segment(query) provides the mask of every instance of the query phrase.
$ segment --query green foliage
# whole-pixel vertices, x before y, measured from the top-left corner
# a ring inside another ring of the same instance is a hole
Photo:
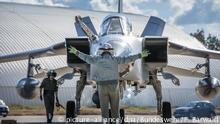
[[[190,33],[190,35],[194,37],[198,40],[205,45],[206,43],[204,32],[204,31],[202,28],[201,30],[197,29],[198,30],[194,33]]]
[[[220,41],[216,36],[212,36],[210,33],[209,36],[208,36],[206,41],[207,43],[207,45],[206,45],[208,49],[220,51]]]
[[[220,38],[219,40],[216,36],[209,34],[208,37],[205,38],[204,31],[203,29],[196,29],[198,30],[194,33],[190,33],[190,35],[194,37],[198,40],[203,44],[207,47],[206,48],[213,50],[215,50],[220,51]]]

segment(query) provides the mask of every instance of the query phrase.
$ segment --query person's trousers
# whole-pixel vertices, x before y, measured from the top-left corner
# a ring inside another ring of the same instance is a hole
[[[115,119],[112,121],[116,121],[116,119],[119,119],[119,108],[120,96],[119,98],[120,94],[119,85],[117,81],[115,82],[117,83],[111,84],[103,84],[105,85],[98,84],[98,90],[100,102],[102,117],[104,119]],[[111,118],[109,118],[109,105],[110,103],[111,113]]]
[[[75,98],[76,100],[80,100],[81,98],[82,93],[86,84],[86,81],[84,80],[78,80],[77,82],[76,89],[76,93]]]
[[[54,102],[55,98],[54,94],[44,94],[44,102],[46,110],[47,122],[50,123],[52,122],[54,109]]]
[[[76,93],[75,97],[76,103],[76,110],[75,108],[76,114],[79,114],[80,113],[80,109],[81,105],[80,106],[80,101],[82,94],[83,91],[86,84],[86,80],[78,80],[77,82],[76,89]]]

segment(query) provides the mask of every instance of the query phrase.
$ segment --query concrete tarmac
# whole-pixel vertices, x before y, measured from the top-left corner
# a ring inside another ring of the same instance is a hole
[[[74,123],[95,123],[101,123],[101,116],[99,115],[80,115],[74,119],[71,118],[66,120],[64,115],[55,115],[53,119],[53,123],[65,123],[69,122]],[[163,121],[161,117],[157,115],[126,115],[125,119],[124,119],[126,123],[130,124],[135,123],[144,123],[142,124],[149,123],[162,123]],[[2,120],[16,120],[17,123],[26,123],[31,124],[31,123],[35,124],[40,123],[45,123],[46,121],[46,116],[8,116],[6,117],[0,117],[0,122],[2,122]],[[186,118],[177,119],[173,118],[171,120],[172,123],[220,123],[220,116],[216,116],[213,120],[207,118],[203,118],[199,120],[194,119],[190,120]]]

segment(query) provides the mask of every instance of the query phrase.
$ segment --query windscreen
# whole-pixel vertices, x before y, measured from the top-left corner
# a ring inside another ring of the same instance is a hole
[[[131,23],[129,22],[128,18],[127,18],[124,16],[118,15],[120,16],[111,15],[107,17],[106,17],[101,25],[100,30],[101,28],[100,32],[100,36],[102,36],[112,34],[130,35],[131,35],[132,29]]]
[[[5,104],[1,99],[0,101],[0,105],[5,105]]]
[[[112,34],[123,34],[123,31],[120,17],[113,17],[109,18],[103,22],[103,24],[101,26],[101,36]]]
[[[187,107],[193,107],[197,104],[192,102],[190,103],[188,103],[184,106]]]
[[[122,27],[120,21],[120,19],[118,18],[112,18],[108,29],[108,34],[123,34]]]

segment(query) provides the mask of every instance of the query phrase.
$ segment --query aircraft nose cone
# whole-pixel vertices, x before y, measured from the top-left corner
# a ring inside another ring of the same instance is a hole
[[[114,41],[110,43],[114,49],[114,55],[117,56],[128,56],[131,52],[130,46],[126,43],[125,42],[121,42],[115,41],[114,43]]]

